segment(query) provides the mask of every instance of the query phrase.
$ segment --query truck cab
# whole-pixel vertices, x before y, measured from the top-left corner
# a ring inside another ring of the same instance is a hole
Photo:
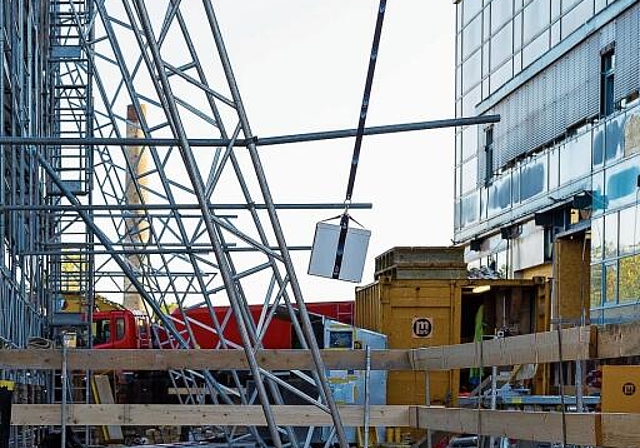
[[[151,339],[149,322],[147,317],[143,312],[128,310],[113,310],[94,313],[93,318],[92,330],[93,338],[93,347],[99,349],[140,349],[151,348]]]

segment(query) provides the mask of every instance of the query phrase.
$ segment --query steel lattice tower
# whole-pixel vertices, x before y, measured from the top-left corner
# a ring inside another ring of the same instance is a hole
[[[333,418],[335,438],[346,447],[344,431],[325,376],[325,372],[274,203],[211,1],[187,1],[145,2],[141,0],[99,1],[58,1],[52,22],[59,37],[54,82],[54,106],[59,111],[50,136],[56,138],[71,137],[68,144],[58,139],[57,157],[37,157],[59,199],[48,204],[59,216],[51,255],[58,285],[73,284],[89,303],[94,293],[120,292],[140,297],[148,314],[158,322],[156,334],[170,334],[171,347],[194,348],[193,321],[168,316],[165,312],[172,303],[184,314],[189,307],[206,305],[212,321],[211,334],[220,336],[219,348],[244,350],[256,390],[245,389],[236,372],[230,372],[236,387],[225,386],[217,380],[218,372],[172,371],[173,384],[191,389],[201,383],[216,403],[261,403],[274,446],[287,441],[296,446],[309,443],[310,435],[299,441],[291,428],[277,428],[270,403],[281,403],[283,390],[326,410]],[[261,367],[255,355],[268,325],[281,305],[287,309],[300,342],[312,352],[315,367],[310,376],[302,372],[291,373],[316,386],[317,396],[310,396]],[[229,304],[243,341],[240,346],[222,337],[229,316],[219,321],[215,307]],[[132,158],[131,147],[110,144],[90,144],[92,136],[106,141],[125,137],[126,126],[135,128],[140,144]],[[226,146],[193,147],[190,139],[207,137],[230,141]],[[256,325],[249,311],[248,303],[263,303],[262,315]],[[186,403],[204,403],[204,393],[180,397]],[[63,260],[76,264],[73,280],[60,266]],[[236,431],[225,427],[226,440],[233,443]],[[154,144],[154,139],[169,139],[174,143],[163,145]],[[74,138],[84,139],[87,144],[74,144]],[[235,140],[243,140],[246,144],[237,147]],[[251,434],[261,440],[254,427]]]

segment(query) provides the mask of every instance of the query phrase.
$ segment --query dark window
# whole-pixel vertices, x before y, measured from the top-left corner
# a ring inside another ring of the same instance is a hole
[[[614,84],[615,62],[615,54],[613,48],[603,53],[601,57],[601,71],[600,106],[600,112],[602,116],[608,116],[614,112]]]
[[[119,341],[123,339],[125,335],[125,320],[122,318],[117,318],[116,321],[116,341]]]
[[[493,164],[493,127],[485,128],[485,185],[490,184],[493,176],[494,167]]]
[[[138,320],[137,318],[138,324],[138,335],[141,339],[145,339],[147,336],[147,330],[146,321],[143,319],[139,318]]]
[[[95,323],[94,340],[94,345],[105,344],[111,342],[110,320],[106,319],[101,320],[97,320]]]
[[[353,335],[352,331],[329,331],[329,348],[342,348],[351,349],[353,346]]]

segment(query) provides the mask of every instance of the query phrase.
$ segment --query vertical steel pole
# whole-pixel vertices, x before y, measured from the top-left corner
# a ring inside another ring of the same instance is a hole
[[[4,67],[5,44],[5,0],[0,0],[0,56]],[[0,204],[6,204],[5,191],[5,148],[3,144],[0,147],[0,187]],[[0,266],[4,267],[5,259],[4,255],[5,251],[5,220],[3,217],[0,221]],[[5,137],[5,116],[4,93],[0,101],[0,137]],[[0,76],[0,92],[5,92],[5,85],[4,72]],[[0,300],[2,297],[2,291],[0,291]]]
[[[366,359],[365,364],[366,368],[365,375],[365,381],[364,412],[364,448],[369,448],[369,438],[370,416],[370,387],[371,359],[371,350],[369,345],[366,345],[365,350],[365,355]]]
[[[63,335],[62,346],[62,359],[61,382],[61,391],[62,395],[61,400],[61,448],[66,448],[66,442],[67,398],[67,351],[66,342]]]
[[[425,405],[430,407],[431,403],[431,398],[430,375],[430,371],[427,370],[424,372],[425,376]],[[426,433],[427,441],[427,448],[432,448],[432,433],[431,429],[427,429]]]
[[[491,409],[494,410],[497,408],[497,380],[498,370],[497,366],[492,366],[491,389]],[[489,448],[495,448],[495,437],[491,436],[489,440]]]
[[[575,377],[576,399],[576,404],[577,412],[584,412],[584,378],[583,361],[577,360],[575,365],[576,367]]]

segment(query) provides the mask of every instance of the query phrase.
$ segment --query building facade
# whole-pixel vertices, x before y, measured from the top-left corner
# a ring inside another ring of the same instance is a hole
[[[460,0],[456,2],[456,116],[501,114],[500,124],[456,129],[455,242],[466,246],[466,259],[472,267],[489,266],[506,276],[521,277],[544,275],[553,278],[558,290],[579,295],[594,321],[613,321],[640,317],[640,104],[640,0]]]

